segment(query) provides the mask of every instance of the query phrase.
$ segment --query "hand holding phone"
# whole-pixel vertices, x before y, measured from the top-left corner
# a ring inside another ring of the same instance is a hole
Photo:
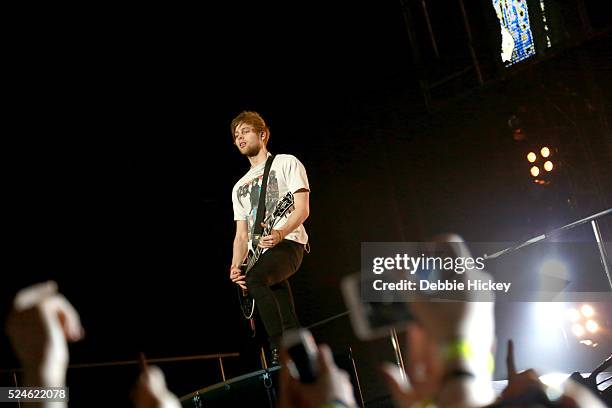
[[[318,346],[309,330],[304,328],[285,331],[282,341],[281,359],[282,363],[280,377],[280,393],[279,408],[292,408],[298,406],[318,407],[339,402],[344,406],[351,407],[357,406],[352,385],[348,373],[338,368],[335,362],[330,348],[325,345]]]
[[[317,380],[319,373],[317,352],[317,347],[314,339],[310,331],[304,328],[287,330],[283,335],[282,342],[282,346],[286,349],[291,360],[288,364],[288,368],[292,376],[303,383],[313,383]]]
[[[360,273],[356,273],[343,278],[341,285],[342,292],[345,303],[349,311],[349,315],[353,330],[356,335],[360,340],[367,341],[389,336],[392,328],[401,333],[409,322],[413,321],[414,317],[410,310],[408,302],[368,302],[364,301],[361,295],[361,281],[362,277]]]

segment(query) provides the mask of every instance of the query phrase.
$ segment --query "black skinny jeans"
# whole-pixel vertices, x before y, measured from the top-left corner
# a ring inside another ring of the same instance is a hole
[[[269,338],[271,348],[277,348],[284,330],[300,327],[296,313],[290,285],[287,279],[297,271],[303,259],[304,246],[291,240],[284,240],[274,247],[266,251],[247,275],[246,284],[249,291],[255,300],[261,318]]]

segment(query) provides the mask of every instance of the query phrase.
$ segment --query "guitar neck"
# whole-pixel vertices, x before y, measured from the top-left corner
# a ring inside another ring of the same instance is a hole
[[[247,273],[254,266],[263,252],[263,248],[258,246],[253,249],[253,255],[249,259],[246,271]],[[270,234],[276,221],[275,217],[271,217],[264,221],[265,227],[262,232],[261,237],[266,236]]]

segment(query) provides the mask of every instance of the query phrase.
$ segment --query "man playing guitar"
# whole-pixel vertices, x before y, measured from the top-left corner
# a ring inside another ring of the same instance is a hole
[[[278,365],[278,351],[283,330],[299,327],[290,286],[287,279],[295,273],[300,266],[308,239],[303,223],[309,215],[309,185],[305,168],[297,158],[291,155],[281,154],[274,157],[269,171],[265,201],[266,215],[274,210],[279,200],[289,192],[293,193],[294,208],[278,220],[269,234],[261,237],[254,237],[255,223],[264,170],[267,158],[271,155],[267,149],[270,132],[263,119],[257,112],[243,111],[231,121],[231,130],[235,144],[241,154],[247,157],[251,166],[247,172],[234,186],[232,192],[233,211],[236,224],[236,232],[233,244],[233,254],[230,269],[230,279],[253,297],[269,339],[272,365]],[[265,251],[245,276],[241,267],[254,243]]]

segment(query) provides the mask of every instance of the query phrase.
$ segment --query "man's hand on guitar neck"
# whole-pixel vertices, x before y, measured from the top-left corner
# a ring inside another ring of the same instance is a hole
[[[272,229],[269,235],[262,236],[258,244],[259,248],[271,248],[275,246],[279,243],[284,239],[285,233],[280,229]],[[268,227],[263,223],[261,224],[264,229]]]
[[[233,265],[231,265],[230,270],[230,278],[234,283],[238,284],[241,288],[246,290],[247,289],[245,279],[246,278],[243,274],[241,268],[237,266]]]

